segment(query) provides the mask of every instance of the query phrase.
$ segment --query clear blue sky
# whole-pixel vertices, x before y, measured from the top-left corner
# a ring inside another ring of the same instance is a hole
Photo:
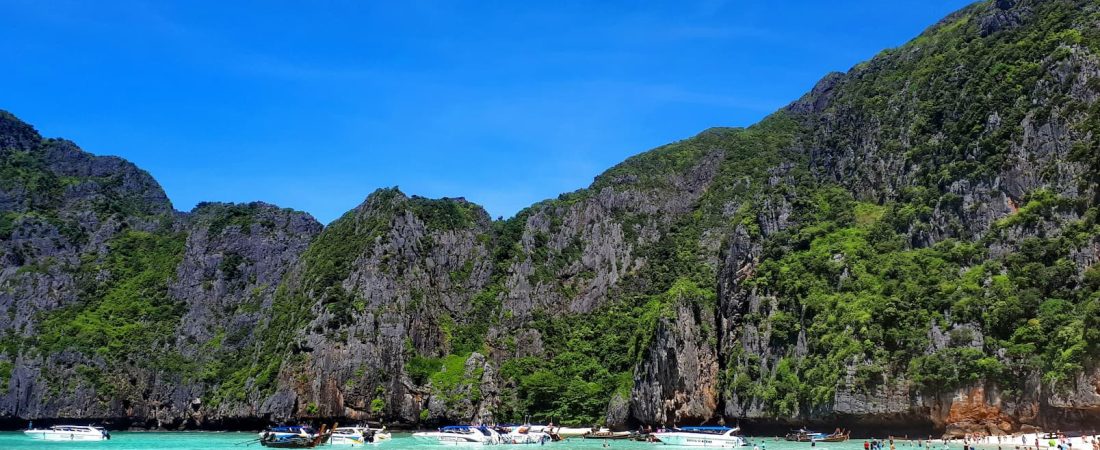
[[[968,0],[881,1],[544,1],[320,1],[316,2],[82,1],[0,0],[0,35],[5,59],[0,74],[0,106],[36,126],[45,136],[70,138],[90,152],[123,156],[155,175],[179,210],[190,210],[198,201],[264,201],[309,212],[326,224],[363,200],[374,188],[398,185],[406,193],[432,197],[463,196],[486,207],[492,216],[509,216],[533,202],[587,186],[594,176],[630,155],[692,135],[711,126],[747,126],[801,95],[828,71],[842,71],[886,48],[900,45]]]

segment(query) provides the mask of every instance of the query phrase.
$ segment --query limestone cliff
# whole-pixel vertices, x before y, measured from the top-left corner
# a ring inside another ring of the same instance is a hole
[[[719,128],[634,156],[597,177],[590,187],[533,205],[510,219],[494,221],[479,207],[461,198],[425,199],[389,187],[370,194],[362,204],[324,228],[306,214],[265,204],[202,204],[190,212],[176,212],[151,176],[119,158],[89,155],[68,141],[45,138],[7,112],[0,113],[0,308],[0,415],[10,421],[81,417],[149,427],[246,427],[287,419],[380,420],[422,425],[477,420],[534,420],[620,425],[742,421],[755,427],[813,423],[929,431],[1002,433],[1037,427],[1079,428],[1100,419],[1100,268],[1100,187],[1100,5],[1084,0],[1001,0],[976,3],[934,25],[910,43],[823,79],[808,94],[749,128]]]

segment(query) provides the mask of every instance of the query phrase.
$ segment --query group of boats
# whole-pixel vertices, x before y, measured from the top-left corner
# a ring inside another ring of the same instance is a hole
[[[434,431],[417,432],[412,435],[413,439],[427,443],[449,445],[543,444],[575,437],[589,439],[636,439],[676,446],[729,448],[747,446],[746,440],[741,436],[739,427],[712,426],[689,426],[660,429],[642,434],[620,431],[612,431],[606,428],[574,428],[549,425],[527,425],[458,425],[442,427]],[[391,439],[392,435],[383,427],[375,430],[365,426],[339,427],[335,426],[329,428],[323,425],[319,431],[309,426],[284,426],[270,427],[259,433],[259,437],[253,441],[270,448],[310,448],[322,445],[360,445],[383,442]],[[91,426],[59,425],[41,429],[30,429],[23,431],[27,436],[38,439],[60,441],[90,441],[111,439],[110,433],[102,427]],[[850,431],[839,429],[829,434],[802,429],[786,434],[786,440],[798,442],[842,442],[848,440]]]
[[[365,426],[341,427],[333,426],[330,430],[324,426],[318,431],[309,426],[279,426],[277,427],[270,427],[259,433],[259,437],[256,441],[264,447],[277,448],[310,448],[325,444],[336,445],[359,445],[385,442],[393,437],[384,427],[375,430]]]
[[[262,446],[274,448],[311,448],[322,444],[341,445],[359,445],[382,442],[391,439],[392,435],[383,427],[379,429],[372,429],[366,426],[336,427],[327,430],[323,425],[320,432],[309,426],[278,426],[268,428],[259,433],[259,437],[250,442],[257,442]],[[31,427],[23,432],[26,436],[36,439],[55,441],[98,441],[111,439],[110,432],[99,426],[59,425],[38,429]]]
[[[454,444],[543,444],[576,437],[607,438],[626,438],[632,433],[626,432],[613,432],[607,429],[577,428],[548,425],[526,425],[498,425],[494,426],[480,425],[459,425],[442,427],[435,431],[427,431],[414,433],[413,438],[419,441],[429,443]]]
[[[793,431],[785,436],[785,440],[797,442],[843,442],[848,440],[850,435],[850,430],[844,430],[839,428],[830,434],[811,431],[804,429]]]
[[[412,437],[423,442],[453,445],[458,444],[488,445],[503,444],[542,444],[574,437],[589,439],[632,439],[660,443],[675,446],[729,448],[747,446],[747,442],[740,432],[740,427],[710,426],[687,426],[664,429],[642,433],[634,433],[626,431],[612,431],[606,428],[574,428],[534,425],[511,426],[462,425],[443,427],[435,431],[416,432]],[[838,429],[831,433],[821,433],[800,429],[787,435],[785,440],[800,442],[843,442],[849,439],[850,431]]]
[[[414,433],[413,438],[419,441],[427,443],[450,444],[484,444],[488,445],[503,444],[527,444],[534,443],[543,444],[556,439],[551,428],[539,426],[518,426],[514,427],[504,426],[491,427],[486,425],[479,425],[467,426],[444,426],[435,431],[427,431]]]
[[[623,439],[640,438],[637,434],[625,431],[612,431],[606,428],[595,429],[583,428],[574,428],[534,425],[508,426],[465,425],[443,427],[437,430],[414,433],[413,438],[422,442],[451,445],[543,444],[575,437],[587,439]],[[664,429],[647,434],[645,440],[680,446],[731,448],[745,446],[746,442],[740,435],[740,429],[720,426],[701,426]]]

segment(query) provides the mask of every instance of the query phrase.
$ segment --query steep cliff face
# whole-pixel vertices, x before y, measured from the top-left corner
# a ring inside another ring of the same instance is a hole
[[[268,323],[278,288],[312,241],[321,232],[322,226],[307,214],[261,203],[239,204],[204,203],[199,205],[182,220],[187,236],[182,257],[168,286],[169,295],[179,303],[182,314],[175,330],[172,352],[180,361],[179,367],[170,367],[162,376],[172,379],[156,401],[160,406],[154,419],[162,426],[196,426],[212,420],[216,423],[235,418],[253,418],[268,411],[256,407],[263,399],[257,391],[241,385],[242,380],[229,376],[231,367],[256,357],[259,336],[254,330]]]
[[[672,288],[668,295],[672,296],[668,306],[672,309],[658,322],[654,337],[635,372],[629,407],[634,417],[653,423],[669,424],[707,422],[719,418],[718,403],[720,388],[715,312],[715,299],[712,293],[690,286],[679,285]]]
[[[980,2],[947,17],[911,42],[842,73],[829,74],[804,97],[748,129],[718,129],[637,155],[599,176],[590,187],[533,205],[508,220],[492,221],[481,208],[462,199],[426,199],[383,188],[324,229],[306,214],[263,204],[205,204],[188,213],[176,212],[150,176],[121,159],[88,155],[65,140],[47,140],[7,113],[0,114],[0,282],[0,344],[0,414],[8,418],[94,417],[160,427],[239,426],[293,418],[396,421],[412,424],[520,419],[610,425],[745,421],[758,424],[828,423],[1000,434],[1042,425],[1070,429],[1100,420],[1100,318],[1100,229],[1097,225],[1100,164],[1100,6],[1086,0]]]
[[[432,200],[416,197],[408,198],[394,188],[375,192],[365,203],[328,227],[306,255],[302,285],[295,288],[308,294],[312,316],[301,338],[308,351],[301,353],[300,363],[284,369],[284,376],[298,379],[291,389],[307,415],[365,418],[399,417],[409,421],[441,417],[476,418],[484,399],[464,391],[480,387],[484,361],[480,356],[466,356],[481,349],[480,338],[493,311],[493,299],[482,292],[492,275],[492,223],[484,210],[461,199]],[[430,377],[419,364],[448,371],[446,377]],[[331,268],[331,258],[346,258],[347,266]],[[461,354],[447,360],[440,364],[441,356]]]
[[[3,287],[5,354],[0,373],[5,391],[0,408],[8,418],[92,417],[163,426],[177,425],[203,418],[202,400],[222,358],[237,357],[236,350],[249,345],[251,329],[261,317],[283,275],[322,227],[307,215],[266,205],[202,205],[189,215],[173,211],[162,189],[148,174],[120,158],[92,156],[66,140],[44,140],[30,127],[5,112],[0,119],[4,131],[2,157],[3,232],[0,283]],[[253,409],[232,410],[233,415],[252,416]]]
[[[59,347],[56,352],[34,351],[30,349],[48,347],[53,341],[43,331],[45,316],[62,315],[81,307],[84,293],[99,288],[109,289],[112,274],[102,269],[111,262],[102,257],[114,245],[150,243],[140,238],[164,227],[162,221],[172,221],[171,205],[157,183],[147,173],[118,158],[91,156],[66,140],[43,140],[32,128],[6,113],[0,114],[3,147],[0,151],[0,248],[0,302],[7,311],[0,323],[5,339],[5,361],[0,364],[0,380],[6,388],[0,408],[9,416],[98,414],[110,407],[123,408],[122,403],[97,396],[94,391],[79,388],[91,379],[91,364],[103,364],[102,358],[90,358]],[[51,385],[41,381],[45,379],[62,380]]]
[[[727,415],[795,421],[846,419],[874,423],[920,420],[952,432],[1009,432],[1029,426],[1076,427],[1097,419],[1096,386],[1088,383],[1098,342],[1087,330],[1096,297],[1089,281],[1096,258],[1095,110],[1098,91],[1096,5],[1091,2],[980,2],[942,21],[905,46],[885,52],[845,74],[832,74],[785,112],[808,129],[799,139],[806,148],[813,192],[804,192],[778,215],[791,218],[778,233],[737,231],[729,242],[719,283],[721,321],[731,333],[719,344],[728,371],[724,406]],[[836,187],[844,190],[826,204],[803,203]]]

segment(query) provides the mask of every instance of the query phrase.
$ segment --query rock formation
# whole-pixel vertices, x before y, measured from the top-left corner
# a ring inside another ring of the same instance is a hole
[[[0,309],[0,416],[12,427],[27,419],[95,418],[120,426],[172,428],[248,428],[288,419],[380,420],[416,425],[477,420],[544,420],[607,425],[720,423],[778,426],[807,423],[924,431],[1007,433],[1036,427],[1079,428],[1100,420],[1100,268],[1100,186],[1100,5],[1084,0],[982,1],[951,15],[915,39],[842,73],[829,74],[799,100],[749,128],[718,128],[635,156],[599,175],[590,187],[530,206],[509,220],[492,221],[482,208],[459,198],[427,199],[384,188],[324,228],[307,214],[266,204],[202,204],[189,212],[176,212],[153,177],[122,159],[90,155],[66,140],[46,139],[7,112],[0,112]]]

